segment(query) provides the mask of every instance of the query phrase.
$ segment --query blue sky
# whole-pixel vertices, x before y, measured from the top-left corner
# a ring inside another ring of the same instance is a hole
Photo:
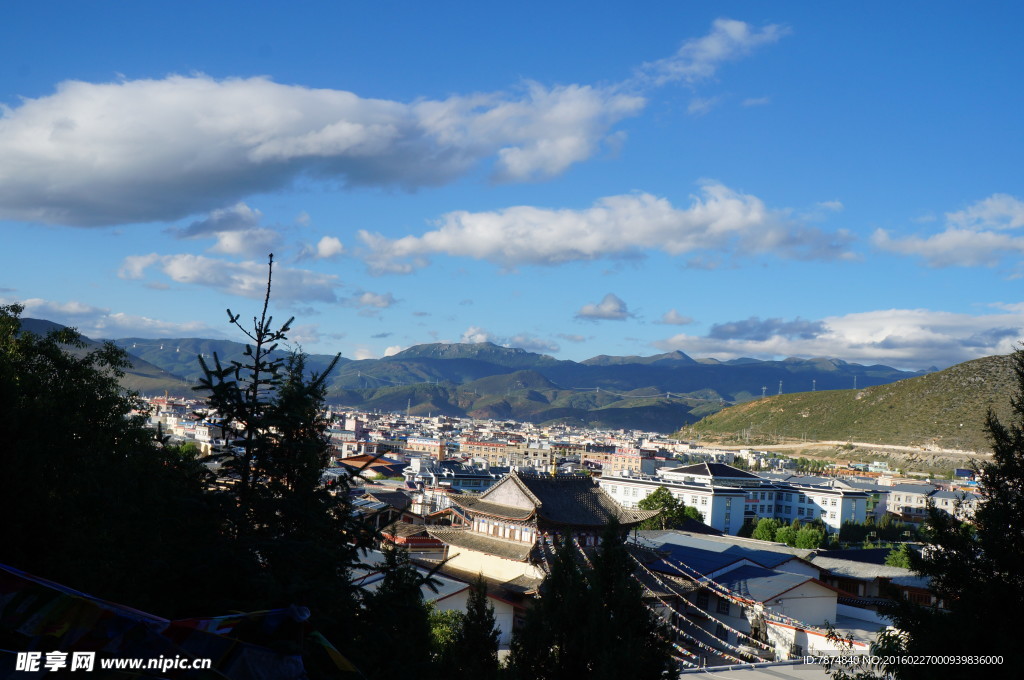
[[[294,339],[306,350],[369,359],[425,342],[489,341],[578,360],[601,354],[648,355],[677,349],[701,358],[823,356],[916,369],[1010,351],[1024,334],[1024,298],[1021,294],[1024,209],[1020,26],[1024,11],[1018,3],[633,3],[528,3],[486,9],[478,3],[331,3],[22,3],[0,25],[0,303],[25,303],[27,315],[74,325],[90,337],[232,337],[224,308],[251,316],[261,299],[268,252],[275,252],[274,312],[296,316]]]

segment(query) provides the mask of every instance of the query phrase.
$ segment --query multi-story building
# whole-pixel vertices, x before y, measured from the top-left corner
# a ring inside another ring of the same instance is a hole
[[[448,442],[442,438],[420,437],[409,437],[406,441],[405,452],[419,454],[424,453],[429,455],[439,461],[447,459],[446,455]]]
[[[811,521],[819,518],[830,532],[837,532],[845,521],[861,522],[865,520],[868,495],[863,491],[826,484],[819,485],[772,481],[727,465],[714,463],[701,463],[678,468],[659,470],[659,477],[631,475],[604,475],[599,483],[618,501],[627,507],[636,507],[638,502],[661,486],[666,487],[679,501],[699,509],[706,525],[728,534],[736,534],[746,520],[768,517],[777,518],[788,523],[796,519]]]
[[[598,483],[614,500],[627,508],[637,508],[640,501],[664,485],[680,502],[697,509],[701,514],[703,523],[721,532],[736,535],[744,523],[745,504],[747,495],[743,489],[721,485],[717,486],[671,481],[649,476],[604,474]]]

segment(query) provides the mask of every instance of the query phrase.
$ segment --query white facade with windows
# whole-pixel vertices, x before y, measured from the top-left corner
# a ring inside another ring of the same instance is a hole
[[[599,485],[617,502],[628,508],[638,507],[638,503],[660,487],[665,487],[678,500],[688,506],[695,507],[701,513],[704,524],[728,534],[736,534],[744,523],[744,505],[745,495],[743,490],[733,487],[720,487],[674,482],[656,478],[635,476],[623,477],[607,475],[598,480]]]
[[[776,518],[790,524],[794,519],[810,521],[820,518],[830,532],[838,532],[843,522],[850,521],[861,523],[865,521],[868,496],[865,492],[833,485],[803,485],[772,481],[723,465],[717,465],[704,475],[691,474],[694,466],[661,472],[660,477],[604,475],[598,483],[614,499],[625,507],[634,508],[644,498],[663,486],[686,505],[698,508],[707,526],[731,535],[737,534],[746,519],[763,518]]]

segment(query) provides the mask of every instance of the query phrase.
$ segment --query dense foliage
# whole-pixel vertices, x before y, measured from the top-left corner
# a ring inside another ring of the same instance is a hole
[[[637,503],[638,507],[645,510],[660,510],[659,514],[645,521],[640,525],[640,529],[678,529],[683,527],[688,518],[703,523],[703,517],[697,508],[685,505],[682,501],[674,496],[667,488],[662,486]]]
[[[465,615],[461,617],[449,656],[450,663],[445,666],[445,677],[455,680],[492,680],[498,676],[499,667],[498,658],[499,632],[496,622],[493,608],[488,601],[485,583],[481,576],[475,584],[470,594]]]
[[[201,577],[205,565],[217,562],[224,554],[213,550],[219,538],[215,513],[202,492],[201,470],[187,454],[160,446],[144,425],[137,398],[121,391],[117,380],[127,362],[122,351],[109,344],[88,352],[78,333],[68,328],[44,336],[20,332],[21,306],[0,306],[0,470],[0,562],[109,598],[168,615],[196,610],[200,602],[220,602],[221,589]]]
[[[827,531],[819,519],[803,525],[799,519],[794,519],[791,524],[786,524],[781,520],[774,518],[760,518],[751,530],[750,537],[760,540],[784,543],[790,546],[802,549],[815,549],[821,547],[826,541]]]
[[[528,612],[524,626],[513,639],[509,670],[512,677],[523,680],[567,680],[581,678],[609,679],[632,678],[643,680],[671,677],[674,671],[667,632],[662,624],[643,602],[641,585],[632,577],[635,563],[629,554],[617,525],[610,525],[603,534],[602,543],[588,566],[570,541],[558,543],[549,574],[542,584],[539,597]]]
[[[1019,664],[1022,660],[1018,613],[1024,609],[1024,351],[1018,350],[1013,357],[1018,390],[1011,402],[1013,414],[1006,424],[990,412],[986,424],[993,448],[992,461],[979,464],[979,494],[982,498],[971,522],[931,507],[924,527],[928,547],[920,554],[908,552],[910,568],[930,578],[932,591],[943,604],[943,609],[901,603],[892,610],[895,625],[904,633],[898,641],[904,654],[978,655],[1003,655],[1004,663],[984,668],[983,677],[1019,677]],[[931,676],[924,667],[901,665],[892,669],[901,680]],[[968,666],[944,670],[943,677],[979,677],[978,669]]]
[[[128,361],[123,351],[109,344],[89,351],[75,330],[63,329],[43,337],[21,331],[19,306],[0,307],[0,511],[0,562],[100,597],[173,619],[300,606],[311,609],[310,623],[356,661],[367,661],[361,653],[376,631],[356,624],[375,616],[392,617],[393,604],[370,596],[363,602],[349,575],[374,535],[352,509],[343,483],[336,497],[319,484],[329,453],[323,418],[324,373],[308,374],[302,354],[269,359],[265,351],[286,337],[288,323],[275,329],[266,313],[270,279],[262,315],[255,320],[248,360],[206,366],[207,417],[217,417],[233,446],[204,460],[192,446],[172,446],[144,426],[143,404],[117,382]],[[282,653],[297,653],[296,641],[264,641]],[[416,618],[402,618],[405,629],[395,637],[406,645]],[[0,628],[6,648],[26,643],[15,634]],[[206,465],[220,461],[215,474]]]

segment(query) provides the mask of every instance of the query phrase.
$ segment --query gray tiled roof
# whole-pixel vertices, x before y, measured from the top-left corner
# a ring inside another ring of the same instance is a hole
[[[461,548],[490,554],[516,561],[527,562],[534,545],[525,543],[492,537],[477,533],[465,528],[430,527],[427,532],[433,537],[455,548]]]
[[[407,538],[420,535],[427,536],[427,526],[400,521],[396,521],[383,528],[382,531],[397,537]]]
[[[374,500],[382,502],[398,510],[404,510],[408,508],[411,503],[411,497],[401,491],[372,491],[365,494],[364,497],[372,498]]]
[[[659,512],[624,508],[617,503],[589,477],[584,475],[575,476],[519,475],[512,473],[541,503],[537,514],[548,523],[560,525],[595,527],[607,525],[614,517],[624,526],[632,526],[658,514]]]
[[[870,579],[881,578],[900,582],[905,585],[916,585],[920,587],[926,587],[930,579],[916,575],[911,570],[899,567],[860,562],[830,557],[819,556],[811,556],[812,563],[816,566],[826,570],[834,575],[848,578],[861,579]]]
[[[890,492],[907,493],[916,493],[926,495],[935,490],[934,486],[926,484],[897,484],[887,488]]]
[[[462,495],[464,496],[451,497],[452,502],[474,513],[479,513],[502,518],[517,520],[525,520],[534,516],[535,510],[489,502],[478,497]]]

